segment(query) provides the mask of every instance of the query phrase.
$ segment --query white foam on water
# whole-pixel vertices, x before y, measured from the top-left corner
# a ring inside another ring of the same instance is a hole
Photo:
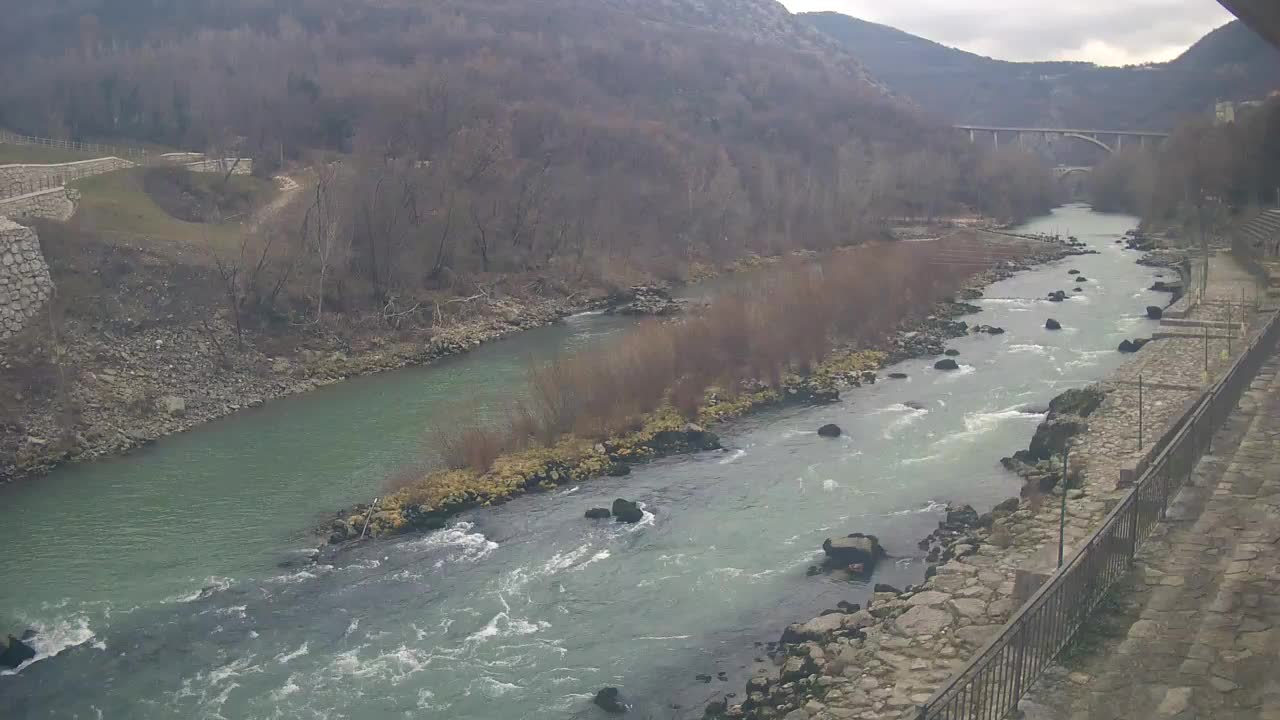
[[[215,616],[242,619],[247,619],[247,606],[243,605],[214,609]]]
[[[282,584],[297,584],[318,578],[318,575],[308,570],[301,570],[294,573],[274,576],[267,581]]]
[[[946,508],[946,503],[932,500],[921,507],[907,509],[886,513],[886,517],[907,515],[912,514],[918,514],[935,513]]]
[[[469,696],[476,685],[479,685],[478,691],[483,695],[487,697],[494,698],[501,697],[523,689],[523,687],[510,682],[504,682],[488,676],[482,676],[471,682],[464,694]]]
[[[1047,356],[1051,354],[1050,349],[1044,346],[1036,344],[1013,344],[1008,346],[1007,350],[1012,353],[1029,353],[1043,356]]]
[[[719,460],[719,464],[724,465],[732,463],[746,455],[746,450],[742,449],[735,449],[726,456]]]
[[[472,532],[475,523],[459,522],[454,526],[431,533],[422,538],[400,543],[395,548],[410,552],[422,552],[445,548],[450,551],[449,562],[476,562],[490,554],[499,547],[498,543],[491,541],[480,532]]]
[[[478,645],[492,638],[496,638],[531,635],[550,628],[551,624],[545,621],[538,621],[532,622],[522,618],[510,618],[509,609],[498,613],[482,628],[468,636],[464,641],[464,645]]]
[[[556,496],[565,496],[573,494],[580,490],[580,486],[574,486],[572,487],[555,493]]]
[[[273,701],[278,702],[289,696],[299,692],[301,689],[297,683],[298,674],[291,674],[285,684],[281,687],[271,692],[271,697]]]
[[[610,551],[606,549],[596,552],[589,560],[588,560],[580,565],[579,569],[600,561],[608,559],[611,555]]]
[[[644,510],[644,503],[637,503],[642,512],[642,519],[636,523],[632,524],[627,528],[627,532],[635,532],[645,527],[652,527],[656,521],[656,516],[651,512]]]
[[[275,658],[276,662],[283,664],[285,664],[297,658],[308,654],[309,650],[308,642],[304,642],[299,648],[292,652],[279,654]]]
[[[28,641],[28,645],[36,652],[35,656],[25,661],[15,668],[0,671],[0,676],[18,674],[31,665],[47,658],[55,656],[67,649],[88,643],[95,639],[87,615],[77,614],[47,622],[37,620],[28,622],[28,626],[37,632],[35,637]],[[107,646],[99,641],[91,646],[104,650]]]
[[[218,576],[208,576],[203,582],[200,589],[195,590],[189,593],[168,598],[164,601],[167,603],[177,602],[184,603],[206,598],[215,593],[223,591],[231,587],[234,581],[230,578]]]
[[[890,422],[883,432],[884,439],[892,441],[898,432],[910,426],[920,419],[928,415],[929,410],[925,408],[915,408],[902,404],[896,404],[883,409],[882,411],[891,411],[900,413],[899,417]]]
[[[1025,421],[1032,419],[1038,420],[1038,416],[1021,412],[1019,405],[996,411],[966,413],[964,417],[964,430],[943,438],[942,442],[962,442],[971,440],[995,429],[1003,422],[1013,419],[1021,419]]]
[[[900,465],[910,465],[934,462],[943,458],[941,454],[932,454],[917,458],[907,458],[900,460]]]
[[[349,624],[344,632],[343,637],[344,638],[348,637],[358,630],[361,620],[360,618],[354,618]]]
[[[645,636],[636,638],[637,640],[654,641],[681,640],[690,638],[690,635],[677,635],[673,636]]]
[[[823,489],[829,492],[833,491],[840,486],[835,480],[831,479],[827,479],[823,481]]]

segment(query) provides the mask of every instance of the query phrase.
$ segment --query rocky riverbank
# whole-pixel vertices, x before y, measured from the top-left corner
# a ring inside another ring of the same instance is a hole
[[[1054,568],[1059,529],[1059,502],[1065,511],[1065,535],[1068,554],[1102,519],[1119,493],[1116,473],[1095,467],[1091,446],[1111,447],[1117,418],[1130,418],[1113,385],[1104,384],[1063,392],[1052,401],[1028,448],[1003,461],[1026,480],[1022,498],[1010,498],[983,515],[971,507],[951,505],[936,531],[919,543],[927,567],[923,581],[902,590],[878,585],[865,609],[846,602],[807,622],[792,625],[768,649],[773,664],[762,664],[733,703],[723,700],[709,704],[705,716],[764,720],[915,719],[919,707],[997,632]],[[1141,264],[1185,270],[1185,257],[1172,252],[1146,256]],[[1073,459],[1066,479],[1062,478],[1062,456],[1070,444]],[[1091,431],[1091,421],[1104,429]]]
[[[44,338],[33,345],[0,348],[0,370],[41,373],[49,393],[46,398],[16,390],[13,404],[24,409],[0,427],[0,483],[40,475],[63,463],[84,461],[123,453],[141,445],[276,398],[307,391],[351,377],[426,363],[473,349],[483,343],[547,324],[602,302],[597,298],[584,300],[552,299],[521,301],[510,299],[490,302],[469,321],[427,331],[367,336],[358,342],[332,334],[312,333],[298,348],[272,355],[259,349],[271,343],[248,332],[238,342],[234,327],[223,319],[212,319],[199,325],[149,325],[116,332],[103,328],[68,324],[57,339]],[[57,356],[57,365],[23,366],[24,358],[34,355]]]

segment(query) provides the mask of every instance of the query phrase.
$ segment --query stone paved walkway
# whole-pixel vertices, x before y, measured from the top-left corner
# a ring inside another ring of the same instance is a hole
[[[1215,437],[1213,455],[1206,456],[1160,526],[1142,548],[1132,578],[1118,591],[1123,613],[1117,625],[1123,631],[1106,643],[1103,649],[1047,674],[1022,704],[1026,720],[1105,720],[1160,718],[1183,720],[1280,720],[1280,546],[1280,358],[1273,356],[1246,393],[1237,412]]]

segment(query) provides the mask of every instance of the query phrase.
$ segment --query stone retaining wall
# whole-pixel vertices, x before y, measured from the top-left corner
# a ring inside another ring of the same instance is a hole
[[[41,252],[38,239],[34,231],[0,216],[0,340],[6,340],[27,326],[49,299],[53,286],[48,267]]]
[[[184,168],[192,172],[217,173],[226,173],[229,169],[233,175],[248,175],[252,173],[253,165],[252,159],[246,158],[228,158],[219,160],[215,159],[204,160],[183,164]]]
[[[0,218],[40,218],[61,221],[68,220],[74,212],[74,200],[78,199],[78,192],[63,186],[12,197],[0,199]]]
[[[118,157],[105,157],[96,159],[58,164],[22,164],[0,165],[0,192],[13,185],[47,183],[54,182],[61,184],[68,180],[101,174],[128,167],[132,167],[134,163]]]

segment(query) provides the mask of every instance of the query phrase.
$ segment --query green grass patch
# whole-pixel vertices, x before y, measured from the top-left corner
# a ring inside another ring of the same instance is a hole
[[[17,164],[56,164],[94,159],[99,156],[79,151],[53,147],[20,145],[0,143],[0,165]]]
[[[145,168],[129,168],[76,181],[72,186],[82,192],[76,217],[89,228],[114,239],[163,244],[198,245],[208,242],[222,248],[234,244],[242,236],[244,215],[227,222],[217,223],[190,222],[175,217],[160,206],[145,189]],[[252,198],[255,205],[268,201],[275,190],[269,181],[246,176],[233,176],[227,186]],[[221,182],[221,175],[191,173],[200,185]]]

